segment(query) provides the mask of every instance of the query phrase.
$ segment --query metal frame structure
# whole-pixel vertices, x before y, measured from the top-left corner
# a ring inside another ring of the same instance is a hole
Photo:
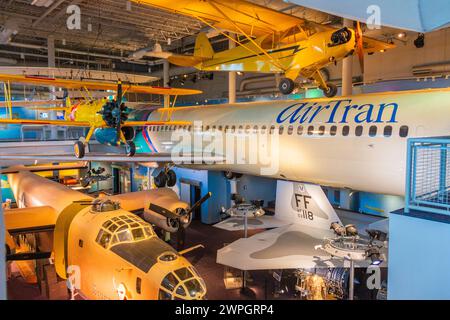
[[[414,138],[408,139],[407,152],[407,165],[405,195],[405,212],[408,213],[412,210],[416,210],[439,214],[450,215],[450,176],[448,172],[450,169],[450,137],[437,137],[433,138]]]

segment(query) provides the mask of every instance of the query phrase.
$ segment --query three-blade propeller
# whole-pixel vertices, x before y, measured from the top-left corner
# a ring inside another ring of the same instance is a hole
[[[169,219],[176,220],[174,221],[179,221],[183,218],[185,217],[189,217],[192,212],[193,212],[211,197],[211,192],[208,192],[207,194],[198,201],[188,210],[181,210],[179,213],[173,212],[156,204],[150,203],[149,208],[149,210],[153,211]],[[181,227],[181,224],[178,225]]]
[[[360,22],[356,22],[355,32],[356,42],[356,53],[358,57],[361,70],[361,71],[364,75],[364,51],[363,34]]]

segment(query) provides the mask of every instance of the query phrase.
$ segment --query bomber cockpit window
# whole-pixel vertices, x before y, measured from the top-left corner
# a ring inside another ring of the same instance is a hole
[[[159,298],[162,299],[202,299],[206,292],[206,287],[203,280],[202,280],[194,269],[190,267],[188,268],[184,267],[169,273],[163,280],[161,284]]]
[[[155,233],[149,224],[136,216],[132,215],[121,215],[123,216],[114,217],[104,223],[96,238],[96,242],[105,248],[109,248],[114,245],[121,243],[125,243],[136,242],[148,239],[155,236]]]

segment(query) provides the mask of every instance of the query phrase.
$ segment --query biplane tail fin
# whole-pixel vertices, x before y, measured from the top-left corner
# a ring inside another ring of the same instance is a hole
[[[196,39],[194,53],[194,57],[200,58],[204,60],[208,59],[212,59],[214,56],[214,51],[210,42],[206,35],[206,33],[200,32]]]

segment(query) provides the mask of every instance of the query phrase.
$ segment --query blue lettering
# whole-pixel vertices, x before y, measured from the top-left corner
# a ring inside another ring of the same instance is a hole
[[[383,119],[383,114],[386,107],[393,107],[390,121],[385,121],[388,123],[397,123],[396,118],[397,113],[398,109],[398,104],[396,103],[383,104],[385,103],[381,104],[380,103],[380,107],[377,119],[376,119],[375,123],[381,123],[383,122],[382,117]]]
[[[371,104],[365,104],[358,107],[358,110],[362,110],[363,108],[368,107],[368,110],[358,113],[355,117],[355,122],[357,123],[361,123],[365,122],[369,123],[373,122],[372,118],[372,114],[374,106]],[[365,118],[360,116],[364,116],[365,114]]]

